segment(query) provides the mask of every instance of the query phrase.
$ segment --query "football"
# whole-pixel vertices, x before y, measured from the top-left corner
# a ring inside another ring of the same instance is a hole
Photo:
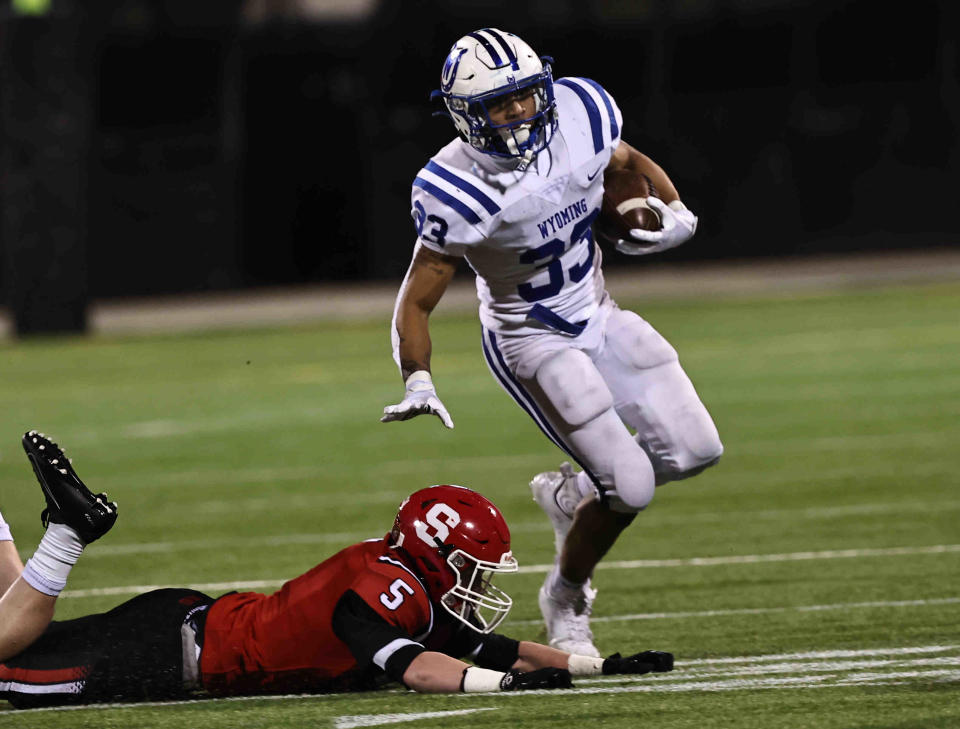
[[[604,190],[601,211],[598,221],[598,231],[611,240],[624,239],[629,240],[629,230],[635,228],[654,231],[661,229],[661,220],[657,211],[647,205],[646,199],[651,196],[658,197],[655,187],[650,179],[646,175],[622,169],[604,173]]]

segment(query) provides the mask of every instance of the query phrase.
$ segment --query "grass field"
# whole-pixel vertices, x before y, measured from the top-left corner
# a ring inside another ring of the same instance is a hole
[[[391,718],[401,726],[565,727],[589,721],[594,726],[718,727],[943,728],[960,725],[960,283],[693,300],[621,302],[637,309],[673,342],[718,425],[727,450],[721,464],[696,479],[664,487],[598,570],[595,631],[601,651],[672,650],[678,669],[663,676],[578,681],[575,690],[539,695],[421,696],[398,690],[377,693],[33,712],[0,711],[0,727],[367,727]],[[457,429],[446,432],[434,418],[384,425],[377,416],[402,390],[390,357],[386,321],[174,336],[34,340],[0,344],[0,505],[27,557],[40,537],[40,494],[18,444],[22,432],[35,426],[61,441],[89,486],[107,490],[121,505],[116,529],[84,554],[57,609],[63,619],[108,608],[153,585],[197,586],[215,595],[230,589],[271,590],[344,545],[385,532],[403,495],[437,481],[467,484],[493,498],[511,522],[521,573],[501,580],[517,603],[502,632],[530,640],[542,637],[535,595],[552,555],[552,533],[526,488],[531,475],[557,466],[563,457],[496,385],[481,359],[476,316],[445,316],[440,311],[433,322],[434,373]]]

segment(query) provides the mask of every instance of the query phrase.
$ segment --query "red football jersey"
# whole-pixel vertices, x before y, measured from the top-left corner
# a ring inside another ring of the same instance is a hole
[[[433,626],[433,608],[421,581],[394,556],[385,539],[363,542],[344,549],[297,578],[288,581],[273,595],[248,592],[224,595],[211,606],[204,627],[200,668],[204,687],[213,693],[307,692],[335,688],[351,688],[351,679],[360,679],[359,674],[370,669],[370,664],[359,666],[354,654],[361,645],[361,653],[382,656],[398,643],[425,640]],[[387,624],[386,630],[360,631],[366,634],[345,636],[350,645],[339,638],[334,630],[333,617],[338,601],[351,590],[368,607]]]

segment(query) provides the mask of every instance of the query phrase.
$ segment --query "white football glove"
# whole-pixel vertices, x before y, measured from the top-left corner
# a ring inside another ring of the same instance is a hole
[[[641,229],[630,229],[631,240],[619,240],[614,244],[617,251],[628,255],[646,255],[663,251],[679,246],[694,235],[697,227],[698,218],[678,200],[667,205],[657,198],[652,196],[647,198],[648,205],[659,213],[662,223],[661,229],[657,231],[649,231]]]
[[[436,394],[430,373],[424,370],[418,370],[410,375],[406,381],[405,395],[402,401],[398,404],[385,407],[380,422],[403,421],[422,414],[433,414],[440,418],[444,425],[450,429],[454,428],[453,422],[447,410]]]

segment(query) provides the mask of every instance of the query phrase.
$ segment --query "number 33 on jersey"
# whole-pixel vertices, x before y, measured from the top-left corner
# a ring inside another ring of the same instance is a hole
[[[420,244],[443,254],[465,257],[477,275],[481,322],[488,330],[519,332],[543,328],[543,324],[564,330],[563,324],[588,319],[598,308],[604,289],[597,246],[592,233],[592,224],[599,212],[603,189],[603,171],[619,141],[622,118],[612,96],[590,79],[564,78],[555,82],[559,129],[550,144],[525,171],[519,171],[456,140],[445,146],[420,170],[412,186],[412,213]]]

